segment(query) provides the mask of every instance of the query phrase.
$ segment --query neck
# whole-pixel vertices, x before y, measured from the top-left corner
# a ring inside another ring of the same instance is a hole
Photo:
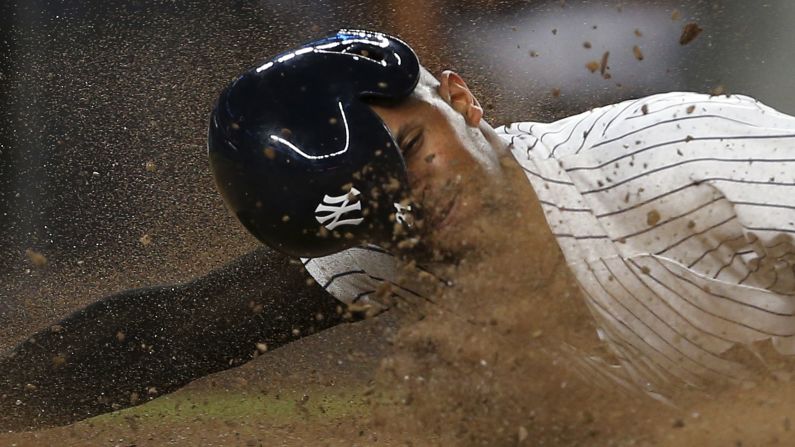
[[[488,240],[484,245],[485,249],[478,250],[493,256],[513,258],[523,265],[532,266],[528,274],[548,277],[551,273],[549,269],[563,259],[559,245],[547,222],[545,213],[536,193],[522,168],[514,157],[508,145],[487,122],[482,121],[481,130],[498,155],[500,166],[499,192],[496,196],[498,206],[486,217],[490,222],[486,224],[484,234]]]
[[[481,120],[478,126],[479,129],[492,148],[500,157],[510,155],[510,151],[507,144],[486,120]]]

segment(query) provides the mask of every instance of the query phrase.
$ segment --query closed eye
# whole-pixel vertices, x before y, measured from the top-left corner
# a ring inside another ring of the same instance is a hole
[[[420,129],[400,143],[400,147],[403,154],[404,159],[408,160],[421,146],[423,142],[424,138],[424,133],[422,127]]]

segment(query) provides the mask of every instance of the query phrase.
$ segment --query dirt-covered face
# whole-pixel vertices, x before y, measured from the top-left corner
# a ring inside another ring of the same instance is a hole
[[[423,76],[413,95],[399,105],[390,107],[372,106],[392,132],[405,157],[412,193],[423,209],[423,240],[429,247],[447,252],[457,253],[472,243],[472,238],[460,237],[471,223],[491,206],[496,206],[494,191],[503,179],[500,161],[505,145],[483,118],[483,110],[461,77],[454,72],[445,71],[438,81],[423,70]]]

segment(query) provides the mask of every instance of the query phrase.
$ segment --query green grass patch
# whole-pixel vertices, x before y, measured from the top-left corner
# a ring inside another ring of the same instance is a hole
[[[142,405],[95,417],[91,421],[98,425],[114,425],[134,419],[138,423],[148,425],[160,423],[168,424],[177,422],[208,418],[224,421],[237,421],[250,418],[267,421],[272,424],[286,423],[298,420],[317,419],[332,419],[367,414],[369,405],[359,389],[333,388],[324,387],[315,389],[309,388],[301,392],[294,391],[261,393],[238,390],[185,390],[159,398]]]

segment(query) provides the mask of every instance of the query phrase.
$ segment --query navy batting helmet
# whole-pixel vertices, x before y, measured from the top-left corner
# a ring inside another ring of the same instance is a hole
[[[363,100],[398,101],[410,95],[419,80],[419,62],[411,47],[396,38],[374,32],[342,30],[335,34],[279,55],[239,76],[221,94],[211,114],[208,141],[210,163],[216,183],[227,205],[249,231],[265,244],[292,256],[313,257],[334,253],[365,242],[387,244],[406,234],[412,219],[405,163],[395,140],[382,120]]]

